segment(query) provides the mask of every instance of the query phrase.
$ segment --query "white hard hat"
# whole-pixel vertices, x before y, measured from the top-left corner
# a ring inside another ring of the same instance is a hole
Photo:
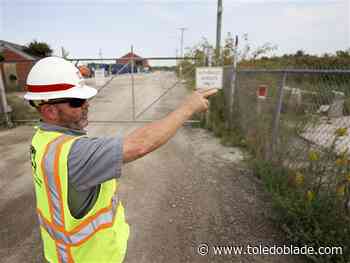
[[[68,61],[59,57],[47,57],[38,61],[32,68],[27,78],[27,91],[24,97],[27,100],[46,100],[62,98],[75,98],[88,99],[98,94],[96,89],[85,85],[78,68]]]

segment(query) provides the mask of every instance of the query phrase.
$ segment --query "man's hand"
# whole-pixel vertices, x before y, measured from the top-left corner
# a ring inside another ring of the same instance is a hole
[[[204,112],[208,110],[209,102],[207,98],[217,93],[219,91],[216,89],[212,89],[208,90],[201,90],[195,91],[188,97],[183,105],[185,107],[190,109],[192,113],[195,113]]]

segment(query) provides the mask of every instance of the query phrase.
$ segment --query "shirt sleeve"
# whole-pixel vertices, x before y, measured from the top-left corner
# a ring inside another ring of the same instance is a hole
[[[71,148],[68,158],[68,173],[69,181],[76,190],[83,191],[91,188],[111,179],[118,179],[121,175],[121,169],[123,161],[122,148],[122,140],[120,137],[112,138],[97,138],[81,137],[74,142]]]

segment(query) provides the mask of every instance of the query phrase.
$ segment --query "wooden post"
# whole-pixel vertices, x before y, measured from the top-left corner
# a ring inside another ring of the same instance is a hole
[[[8,112],[9,114],[9,109],[10,109],[7,103],[6,95],[5,90],[4,83],[1,70],[0,71],[0,113],[3,113],[5,119],[6,125],[9,128],[13,127],[13,125],[11,121]]]

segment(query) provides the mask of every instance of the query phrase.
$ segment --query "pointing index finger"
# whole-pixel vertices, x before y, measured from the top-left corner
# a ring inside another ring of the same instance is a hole
[[[200,93],[202,93],[205,98],[206,98],[215,94],[218,92],[218,89],[210,89],[208,90],[201,90]]]

